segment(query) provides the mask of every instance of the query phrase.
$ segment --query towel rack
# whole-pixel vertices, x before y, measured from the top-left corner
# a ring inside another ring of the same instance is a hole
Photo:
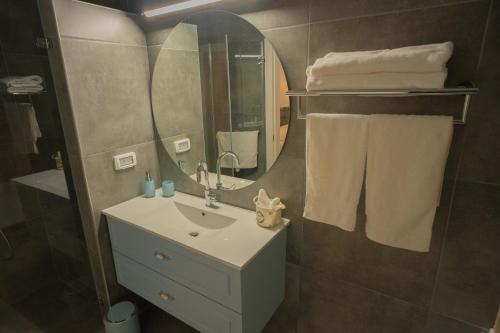
[[[320,91],[292,90],[288,91],[285,95],[292,97],[297,97],[297,119],[306,119],[306,116],[301,113],[300,104],[301,97],[341,96],[379,97],[404,97],[427,96],[464,96],[464,101],[461,118],[454,120],[454,124],[466,124],[468,110],[469,108],[471,96],[478,93],[480,90],[471,83],[463,83],[459,87],[436,89],[391,89],[355,90],[342,90]]]

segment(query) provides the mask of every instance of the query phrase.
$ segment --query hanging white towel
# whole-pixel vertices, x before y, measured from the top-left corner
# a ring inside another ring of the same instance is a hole
[[[332,52],[321,58],[317,59],[311,67],[311,75],[316,77],[332,75],[361,74],[385,72],[398,73],[422,73],[441,72],[446,69],[446,64],[453,52],[453,42],[445,42],[443,43],[431,44],[403,47],[402,48],[366,51],[344,52]]]
[[[367,143],[368,117],[360,115],[328,114],[308,114],[306,129],[306,195],[304,212],[303,216],[308,219],[333,225],[348,231],[355,230],[356,215],[365,167]]]
[[[30,135],[32,142],[33,151],[35,154],[39,154],[39,150],[37,144],[38,139],[42,137],[42,135],[37,119],[35,110],[33,106],[29,103],[21,103],[19,108],[26,108],[24,112],[27,112],[28,119],[30,132]]]
[[[221,167],[226,168],[230,168],[234,167],[240,169],[253,168],[257,167],[258,147],[258,135],[259,131],[242,131],[238,132],[218,132],[217,135],[218,148],[219,156],[222,152],[229,151],[235,152],[239,159],[239,163],[237,166],[233,164],[234,160],[228,156],[222,159],[221,163]]]
[[[441,72],[431,73],[382,73],[360,74],[333,75],[327,76],[316,77],[308,74],[306,88],[308,91],[329,90],[364,89],[435,89],[443,88],[447,75],[447,70]],[[311,71],[309,67],[308,73]]]
[[[368,141],[366,184],[366,212],[367,216],[366,233],[371,240],[390,246],[422,252],[429,251],[435,212],[440,199],[444,172],[453,132],[453,124],[452,117],[442,116],[372,115],[370,119]]]
[[[21,142],[27,140],[31,141],[30,152],[36,154],[40,154],[37,145],[37,141],[42,135],[36,116],[36,114],[32,104],[28,103],[15,103],[8,102],[4,103],[7,120],[13,140]]]

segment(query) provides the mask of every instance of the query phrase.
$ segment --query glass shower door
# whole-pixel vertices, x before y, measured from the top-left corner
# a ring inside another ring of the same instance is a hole
[[[100,328],[100,317],[83,229],[74,192],[63,133],[46,50],[35,47],[35,39],[43,35],[36,1],[26,0],[3,0],[0,8],[0,231],[0,332],[93,332]]]

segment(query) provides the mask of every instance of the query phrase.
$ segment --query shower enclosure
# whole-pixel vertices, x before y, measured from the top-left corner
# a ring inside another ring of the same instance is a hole
[[[216,133],[223,132],[258,131],[258,152],[265,152],[265,111],[264,66],[265,62],[264,51],[264,40],[251,40],[243,42],[235,39],[226,34],[219,36],[215,33],[210,36],[201,35],[199,50],[203,99],[203,106],[205,137],[205,149],[209,168],[215,169],[217,150]],[[257,168],[239,170],[235,168],[225,170],[229,175],[249,179],[256,179],[266,171],[266,153],[258,154]]]
[[[95,332],[100,326],[100,317],[86,244],[74,191],[64,138],[46,50],[35,46],[37,38],[43,37],[36,1],[22,0],[3,0],[0,8],[0,152],[0,332]],[[32,87],[12,88],[12,77],[33,76],[42,78],[43,82]]]

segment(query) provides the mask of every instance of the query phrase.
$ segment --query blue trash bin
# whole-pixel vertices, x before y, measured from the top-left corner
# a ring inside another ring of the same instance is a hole
[[[104,324],[106,333],[141,333],[137,308],[133,303],[126,301],[115,304],[111,307],[106,316],[104,320]]]

